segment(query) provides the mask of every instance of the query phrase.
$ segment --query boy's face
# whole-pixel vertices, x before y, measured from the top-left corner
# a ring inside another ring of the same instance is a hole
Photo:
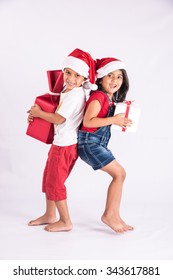
[[[76,87],[80,87],[85,79],[84,77],[80,75],[76,72],[74,71],[70,68],[65,68],[64,71],[64,83],[65,83],[67,88],[66,91],[69,91]]]

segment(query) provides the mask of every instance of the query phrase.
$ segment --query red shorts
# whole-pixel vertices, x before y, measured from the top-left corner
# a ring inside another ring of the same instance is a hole
[[[42,191],[47,194],[46,195],[48,200],[52,200],[56,201],[59,200],[63,200],[67,198],[65,183],[65,182],[69,175],[78,157],[77,150],[77,146],[75,143],[74,145],[66,146],[65,147],[61,146],[52,145],[49,151],[46,165],[43,176]]]

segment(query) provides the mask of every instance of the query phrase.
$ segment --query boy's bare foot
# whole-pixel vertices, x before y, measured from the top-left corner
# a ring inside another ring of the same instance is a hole
[[[73,225],[72,224],[71,222],[66,223],[61,220],[58,221],[45,227],[45,230],[51,232],[57,232],[64,231],[68,231],[72,230]]]
[[[109,226],[110,228],[116,232],[121,233],[126,232],[128,230],[132,230],[133,228],[133,227],[126,225],[124,221],[123,222],[121,218],[117,218],[113,217],[109,218],[105,215],[104,214],[101,218],[102,222]]]
[[[37,226],[41,225],[50,224],[56,222],[57,218],[56,220],[56,217],[45,214],[44,215],[34,220],[31,220],[28,224],[28,226]]]

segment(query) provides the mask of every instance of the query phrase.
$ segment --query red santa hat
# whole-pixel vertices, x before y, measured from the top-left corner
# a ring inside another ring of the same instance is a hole
[[[107,58],[97,59],[96,62],[96,76],[97,78],[101,78],[112,72],[117,70],[122,69],[126,70],[126,66],[125,65],[122,61],[115,58],[109,57]]]
[[[95,83],[95,78],[96,80],[95,73],[95,62],[89,53],[83,51],[79,49],[75,49],[74,51],[69,54],[66,58],[63,63],[63,69],[66,68],[70,68],[82,76],[83,76],[88,79],[88,80],[89,81],[84,83],[84,87],[90,89],[95,90],[97,89],[97,85]]]

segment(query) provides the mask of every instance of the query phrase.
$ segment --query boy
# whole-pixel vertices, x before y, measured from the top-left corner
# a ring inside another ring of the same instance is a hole
[[[28,226],[34,226],[48,224],[44,229],[50,232],[61,231],[70,231],[72,228],[72,224],[69,213],[67,203],[67,197],[65,184],[64,184],[70,173],[77,159],[77,134],[80,123],[82,122],[86,98],[85,92],[83,86],[88,79],[89,81],[91,89],[94,89],[95,75],[95,63],[90,54],[76,48],[65,60],[63,64],[64,82],[64,87],[60,95],[60,100],[59,105],[55,113],[49,113],[45,112],[37,105],[32,106],[29,111],[28,121],[32,122],[34,117],[38,117],[54,124],[55,130],[55,134],[53,143],[48,154],[48,158],[44,172],[42,190],[46,195],[46,210],[43,216],[29,222]],[[56,219],[56,207],[59,213],[59,220]]]

